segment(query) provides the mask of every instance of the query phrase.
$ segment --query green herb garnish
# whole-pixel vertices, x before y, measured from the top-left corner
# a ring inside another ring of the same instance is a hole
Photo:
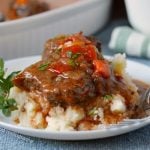
[[[0,58],[0,77],[3,77],[4,75],[4,63],[3,59]]]
[[[68,64],[71,66],[75,67],[76,65],[75,61],[71,59],[69,59]]]
[[[72,57],[73,60],[77,59],[81,54],[79,53],[75,53],[77,54],[73,54]]]
[[[111,94],[105,94],[107,95],[103,96],[103,99],[106,100],[112,100],[113,99],[113,95]]]
[[[5,77],[4,63],[3,59],[0,58],[0,109],[1,109],[3,114],[6,116],[10,116],[12,111],[17,110],[17,104],[15,100],[16,99],[9,98],[9,96],[10,88],[13,87],[12,80],[13,77],[17,75],[20,71],[14,72],[13,72],[5,78],[4,75]]]
[[[71,52],[73,51],[67,51],[66,54],[68,58],[72,58],[73,53]]]
[[[44,63],[46,64],[42,64],[37,68],[41,71],[43,71],[47,69],[50,63]]]
[[[17,103],[16,103],[15,99],[10,98],[10,99],[6,97],[6,98],[1,96],[0,99],[0,109],[1,109],[3,114],[8,117],[11,115],[11,112],[18,109],[17,107]]]
[[[90,116],[98,115],[97,114],[98,112],[96,107],[95,107],[89,111],[88,114]]]
[[[78,63],[77,64],[76,59],[82,54],[80,53],[75,53],[74,55],[72,51],[67,51],[66,54],[69,59],[70,57],[69,64],[69,65],[73,66],[73,67],[77,65]]]

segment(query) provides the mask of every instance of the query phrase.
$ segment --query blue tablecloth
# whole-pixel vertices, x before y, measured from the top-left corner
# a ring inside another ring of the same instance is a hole
[[[21,135],[8,131],[4,129],[0,128],[0,150],[99,150],[97,149],[106,150],[124,150],[122,149],[129,150],[150,150],[150,126],[147,126],[143,128],[126,134],[114,137],[102,139],[87,141],[77,141],[73,142],[63,141],[48,140],[29,137]],[[110,34],[111,32],[114,27],[120,25],[124,25],[128,24],[126,20],[121,20],[117,21],[114,21],[108,24],[102,32],[98,31],[95,35],[102,41],[103,45],[103,53],[108,55],[112,55],[113,53],[114,52],[110,52],[107,46],[108,40],[109,42]],[[150,60],[147,60],[139,58],[127,57],[130,59],[140,62],[149,66],[150,68]]]

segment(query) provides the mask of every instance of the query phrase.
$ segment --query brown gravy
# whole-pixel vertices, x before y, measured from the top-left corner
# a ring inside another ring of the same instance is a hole
[[[145,92],[146,90],[146,89],[150,88],[150,84],[145,83],[145,82],[135,79],[133,81],[136,85],[138,88],[138,92],[141,94]]]

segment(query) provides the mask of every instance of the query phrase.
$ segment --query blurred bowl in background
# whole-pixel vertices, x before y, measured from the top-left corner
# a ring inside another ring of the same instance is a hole
[[[27,56],[40,54],[42,52],[44,44],[48,39],[58,34],[65,34],[77,32],[82,31],[87,35],[93,34],[100,29],[106,24],[108,20],[110,15],[111,5],[111,0],[80,0],[80,1],[60,8],[49,11],[36,15],[13,21],[0,23],[0,57],[3,57],[5,59],[10,59],[14,58]]]
[[[133,27],[137,30],[141,31],[141,32],[150,36],[150,0],[125,0],[125,3],[128,17],[129,21]]]

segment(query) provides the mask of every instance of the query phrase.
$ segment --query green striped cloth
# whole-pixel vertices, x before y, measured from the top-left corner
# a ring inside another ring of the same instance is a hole
[[[125,26],[121,26],[123,27],[117,27],[113,30],[109,44],[109,48],[115,51],[116,52],[122,53],[126,53],[127,55],[140,57],[144,57],[150,59],[150,37],[148,37],[134,30],[129,27]]]

